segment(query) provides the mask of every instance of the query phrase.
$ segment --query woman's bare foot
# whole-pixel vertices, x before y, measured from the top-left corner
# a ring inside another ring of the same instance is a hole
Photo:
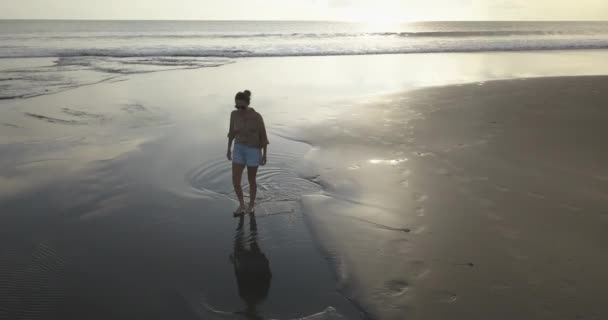
[[[246,209],[244,205],[242,203],[236,210],[235,208],[234,215],[236,216],[244,214],[246,211]]]

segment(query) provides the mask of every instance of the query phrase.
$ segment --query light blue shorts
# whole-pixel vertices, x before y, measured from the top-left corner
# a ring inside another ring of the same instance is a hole
[[[233,150],[232,159],[233,163],[238,164],[245,165],[249,167],[258,167],[261,163],[262,155],[261,148],[253,147],[241,144],[235,144]]]

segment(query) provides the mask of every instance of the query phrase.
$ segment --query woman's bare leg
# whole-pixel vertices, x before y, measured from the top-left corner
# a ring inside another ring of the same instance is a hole
[[[234,189],[240,204],[244,209],[245,206],[243,192],[241,184],[242,176],[245,166],[240,164],[233,163],[232,166],[232,180]]]
[[[250,195],[250,199],[249,208],[254,208],[257,191],[257,184],[256,179],[258,168],[259,167],[247,167],[247,171],[249,186]]]

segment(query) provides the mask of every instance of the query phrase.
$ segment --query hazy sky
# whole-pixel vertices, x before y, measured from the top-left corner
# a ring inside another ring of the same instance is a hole
[[[104,0],[0,0],[0,18],[9,19],[34,18],[63,19],[178,19],[273,20],[365,20],[369,21],[388,20],[608,20],[608,0]]]

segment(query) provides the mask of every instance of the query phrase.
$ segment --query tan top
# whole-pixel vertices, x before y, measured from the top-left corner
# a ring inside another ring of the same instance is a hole
[[[228,138],[235,139],[235,143],[261,148],[268,144],[269,144],[264,122],[262,116],[252,108],[250,108],[245,111],[235,110],[231,113],[229,130],[228,134]]]

